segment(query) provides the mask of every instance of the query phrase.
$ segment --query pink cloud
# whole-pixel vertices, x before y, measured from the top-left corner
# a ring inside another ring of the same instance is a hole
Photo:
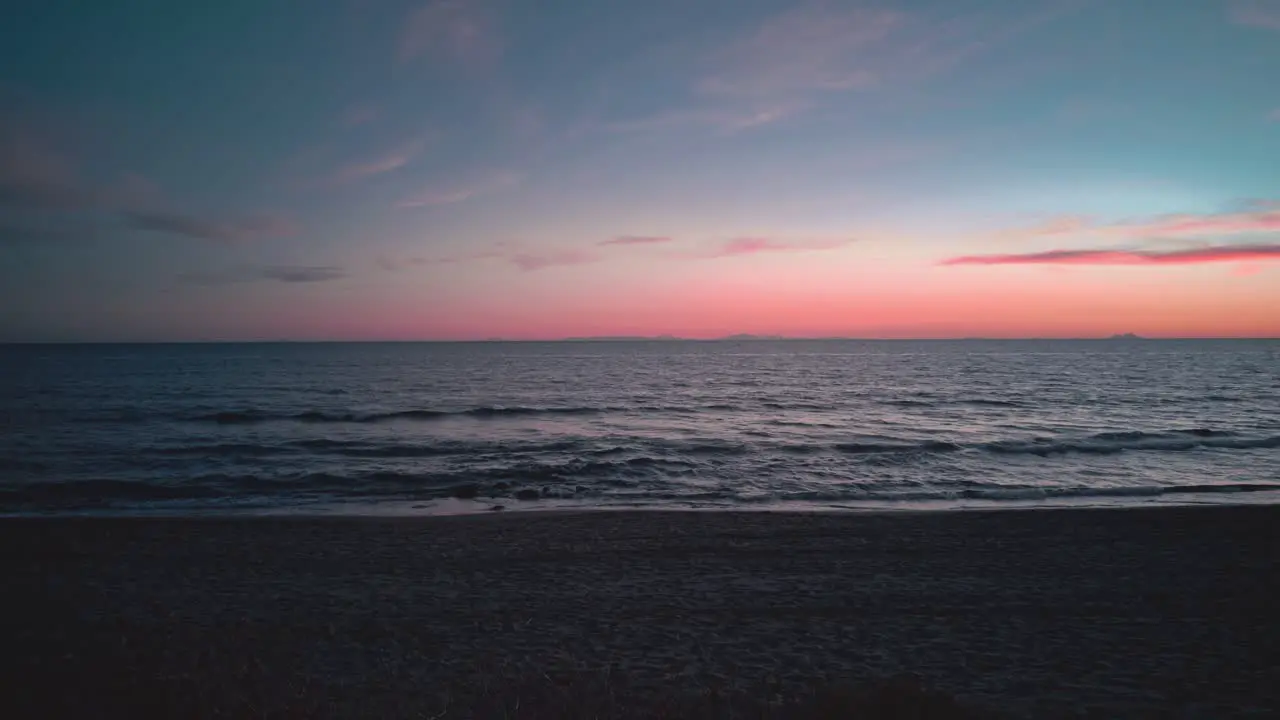
[[[48,209],[71,209],[92,205],[95,201],[95,194],[81,184],[70,162],[31,134],[0,128],[0,206]]]
[[[519,253],[510,256],[509,260],[523,271],[533,271],[556,266],[568,266],[592,263],[601,260],[598,256],[582,250],[564,250],[533,254]]]
[[[95,186],[83,181],[71,161],[28,133],[6,132],[0,127],[0,206],[57,211],[74,211],[87,209],[114,210],[138,210],[158,207],[162,200],[162,193],[158,185],[143,176],[133,173],[125,173],[112,183]]]
[[[406,62],[428,53],[437,54],[454,61],[475,65],[493,62],[501,55],[503,49],[493,13],[478,0],[433,0],[412,11],[406,20],[400,40],[399,55],[401,62]]]
[[[373,105],[357,104],[349,107],[343,111],[340,120],[343,125],[350,127],[354,127],[364,125],[373,122],[379,118],[382,113],[380,107]]]
[[[1232,272],[1232,276],[1243,277],[1247,277],[1259,274],[1265,269],[1263,265],[1256,263],[1247,263],[1237,266]]]
[[[1168,215],[1109,224],[1100,224],[1086,218],[1071,216],[1060,218],[1039,226],[1014,230],[1000,234],[1005,237],[1028,238],[1072,236],[1095,236],[1125,239],[1145,239],[1257,234],[1280,232],[1280,211],[1271,200],[1253,200],[1240,212]]]
[[[1028,3],[1026,12],[990,16],[970,15],[944,21],[901,11],[894,6],[899,4],[809,0],[795,3],[709,55],[704,72],[694,86],[707,96],[764,99],[790,98],[877,88],[917,80],[950,68],[977,53],[996,47],[1077,9],[1091,0],[1060,0],[1049,3]]]
[[[1235,0],[1230,7],[1230,16],[1233,22],[1243,25],[1276,30],[1280,30],[1280,3],[1276,0]]]
[[[1280,123],[1280,108],[1278,108],[1269,113],[1268,118],[1271,122],[1276,123]]]
[[[425,141],[421,139],[415,139],[382,155],[363,161],[348,165],[336,171],[330,180],[335,184],[344,184],[397,170],[409,164],[424,149]]]
[[[643,131],[695,126],[711,128],[728,133],[743,131],[776,123],[798,114],[805,107],[801,102],[763,104],[754,108],[724,108],[706,107],[668,111],[645,117],[608,123],[603,127],[609,131],[620,132]]]
[[[126,173],[115,183],[105,188],[101,193],[101,200],[107,206],[127,210],[153,209],[161,207],[164,203],[164,194],[159,185],[144,176],[134,173]]]
[[[906,17],[895,11],[854,7],[838,7],[823,3],[809,3],[790,9],[771,18],[750,33],[717,52],[711,59],[710,73],[697,83],[699,91],[714,95],[761,98],[816,91],[841,91],[868,87],[878,82],[886,50],[892,50],[893,35],[905,24]]]
[[[663,236],[644,236],[624,235],[601,241],[597,244],[601,246],[649,245],[658,244],[663,244],[672,242],[674,238]]]
[[[697,256],[704,258],[721,258],[773,252],[789,252],[826,250],[835,249],[846,245],[853,241],[847,239],[792,241],[761,237],[744,237],[727,240],[719,247],[707,253]]]
[[[1280,260],[1280,245],[1265,245],[1229,245],[1165,251],[1140,250],[1136,251],[1095,249],[1055,250],[1034,253],[982,255],[956,257],[942,261],[941,265],[1008,265],[1031,264],[1070,265],[1182,265],[1227,262],[1259,262]]]
[[[487,175],[483,175],[472,181],[451,185],[445,185],[425,189],[397,204],[402,208],[413,208],[447,205],[463,202],[478,196],[490,194],[519,183],[522,177],[512,171],[500,171]]]
[[[1260,213],[1272,211],[1280,211],[1280,200],[1272,199],[1252,198],[1241,201],[1238,206],[1238,211],[1244,213]]]

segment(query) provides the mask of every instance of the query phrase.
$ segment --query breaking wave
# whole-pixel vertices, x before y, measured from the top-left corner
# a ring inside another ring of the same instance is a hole
[[[177,483],[107,480],[92,480],[63,483],[32,483],[0,490],[0,506],[12,512],[33,507],[110,509],[115,506],[172,501],[203,501],[232,498],[247,504],[275,505],[303,501],[398,500],[427,501],[450,498],[502,503],[573,499],[590,500],[601,505],[676,502],[716,502],[728,507],[801,502],[818,504],[861,503],[867,504],[975,501],[1084,501],[1095,499],[1280,492],[1280,483],[1235,483],[1174,485],[941,488],[902,488],[854,487],[837,490],[748,493],[725,487],[701,488],[657,481],[659,476],[673,477],[690,470],[679,462],[639,461],[617,463],[586,463],[575,465],[546,465],[468,473],[420,473],[378,472],[352,476],[322,473],[282,476],[212,474]]]

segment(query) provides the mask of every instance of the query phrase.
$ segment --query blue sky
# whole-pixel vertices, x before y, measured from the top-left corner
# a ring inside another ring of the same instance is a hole
[[[1156,3],[1050,0],[784,1],[774,0],[543,1],[491,0],[232,0],[210,3],[19,1],[0,37],[0,340],[76,340],[548,337],[597,333],[1046,334],[1107,332],[1099,312],[1157,334],[1280,333],[1263,309],[1280,306],[1275,257],[1280,257],[1280,0],[1190,0]],[[991,317],[1012,299],[1039,312]]]

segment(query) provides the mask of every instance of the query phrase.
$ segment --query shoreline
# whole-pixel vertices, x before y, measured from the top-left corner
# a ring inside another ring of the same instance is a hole
[[[505,497],[466,499],[454,497],[365,501],[354,500],[297,504],[200,506],[181,503],[153,503],[151,507],[97,508],[55,508],[9,511],[0,510],[0,521],[28,518],[50,519],[97,518],[137,519],[156,518],[316,518],[339,517],[364,518],[419,518],[505,514],[525,516],[561,513],[641,513],[776,514],[805,513],[824,514],[949,513],[1061,510],[1115,510],[1161,508],[1228,507],[1280,507],[1280,486],[1244,484],[1244,488],[1229,486],[1210,492],[1120,492],[1081,496],[1026,491],[1026,497],[904,500],[775,501],[756,504],[710,503],[680,505],[671,501],[647,503],[605,503],[559,499],[527,501]]]
[[[396,695],[431,717],[440,688],[469,683],[482,668],[619,669],[640,700],[659,689],[696,689],[711,684],[797,688],[814,679],[863,681],[912,672],[937,689],[1017,717],[1067,717],[1086,710],[1109,717],[1242,717],[1280,707],[1280,629],[1273,610],[1280,580],[1280,506],[1089,508],[1085,509],[794,513],[768,512],[553,511],[407,517],[323,516],[116,518],[16,518],[0,523],[0,545],[17,611],[7,614],[4,670],[23,687],[49,689],[0,699],[9,716],[76,716],[111,708],[135,714],[154,702],[191,716],[190,702],[243,715],[245,705],[287,711],[318,697],[334,716],[349,716]]]

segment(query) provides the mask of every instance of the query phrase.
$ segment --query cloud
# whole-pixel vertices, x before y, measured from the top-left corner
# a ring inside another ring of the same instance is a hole
[[[319,265],[266,265],[264,266],[238,266],[218,272],[196,272],[183,274],[178,278],[184,282],[196,285],[219,285],[269,281],[293,284],[326,282],[342,279],[348,276],[345,270],[337,266]]]
[[[523,271],[533,271],[556,266],[566,266],[586,264],[596,262],[600,260],[599,256],[582,250],[565,250],[534,254],[521,253],[510,255],[509,260]]]
[[[152,209],[162,207],[164,200],[164,193],[158,185],[149,179],[136,173],[126,173],[119,180],[103,189],[99,194],[102,204],[113,209],[139,211],[143,209]]]
[[[1031,9],[1009,14],[939,19],[898,9],[901,4],[822,0],[801,0],[732,37],[729,41],[706,50],[690,73],[693,103],[646,117],[602,124],[604,130],[625,131],[700,126],[731,133],[774,124],[822,106],[828,98],[842,94],[888,90],[935,76],[978,54],[1008,42],[1093,0],[1051,0],[1047,3],[1026,3]]]
[[[345,184],[377,175],[395,171],[409,164],[423,149],[425,145],[425,141],[421,139],[415,139],[384,154],[356,163],[351,164],[339,169],[331,178],[332,184]]]
[[[850,244],[853,240],[845,239],[824,239],[795,241],[763,237],[741,237],[727,240],[718,247],[707,253],[695,256],[702,258],[723,258],[766,253],[812,251],[835,249]]]
[[[1270,112],[1268,116],[1268,120],[1274,123],[1280,123],[1280,108],[1277,108]]]
[[[124,213],[127,224],[135,229],[222,243],[235,243],[295,235],[299,228],[292,219],[273,215],[260,215],[231,220],[215,221],[177,213],[132,211]]]
[[[393,272],[408,268],[439,265],[449,265],[491,259],[505,259],[509,257],[511,251],[506,248],[506,243],[499,243],[495,249],[460,254],[435,257],[414,256],[397,258],[388,256],[381,256],[376,261],[377,266],[386,271]]]
[[[348,127],[355,127],[368,124],[377,120],[382,116],[382,110],[379,106],[366,104],[356,104],[350,106],[343,111],[339,119],[341,124]]]
[[[710,72],[697,82],[697,89],[705,94],[752,98],[773,98],[794,93],[844,91],[873,86],[881,79],[887,57],[891,54],[895,44],[894,34],[906,24],[906,16],[896,11],[858,7],[838,7],[831,3],[807,3],[772,17],[745,36],[714,53],[710,59]]]
[[[463,202],[478,196],[490,194],[520,182],[521,176],[509,171],[501,171],[469,181],[454,185],[444,185],[425,189],[397,204],[400,208],[412,208],[438,206]]]
[[[1276,0],[1234,0],[1229,8],[1230,19],[1237,24],[1267,29],[1280,30],[1280,3]]]
[[[0,133],[0,206],[27,209],[73,210],[91,206],[95,201],[94,194],[80,184],[69,162],[50,149],[27,134],[10,131]]]
[[[618,246],[662,244],[672,242],[674,238],[663,236],[644,236],[624,235],[601,241],[596,244],[602,246]]]
[[[1259,262],[1280,259],[1280,244],[1258,244],[1254,245],[1225,245],[1166,251],[1094,249],[1054,250],[1033,253],[961,256],[944,260],[940,264],[948,266],[967,265],[1010,265],[1033,264],[1068,265],[1181,265],[1228,262]]]
[[[1246,213],[1259,213],[1273,211],[1280,211],[1280,200],[1275,199],[1255,198],[1247,198],[1238,202],[1237,212]]]
[[[112,182],[93,187],[83,183],[68,160],[36,140],[33,134],[0,126],[0,209],[44,210],[62,213],[97,211],[122,218],[127,226],[140,230],[219,242],[235,242],[296,234],[298,227],[292,219],[273,215],[259,215],[220,221],[216,221],[164,210],[164,199],[162,189],[149,179],[134,173],[125,173]],[[7,237],[0,240],[7,243],[61,240],[85,234],[8,226],[0,230]]]
[[[0,225],[0,246],[37,245],[68,240],[72,237],[72,233],[67,232],[5,223]]]
[[[1247,201],[1238,211],[1218,213],[1168,215],[1104,224],[1079,216],[1066,216],[1035,227],[1017,229],[1001,233],[1001,237],[1023,239],[1070,236],[1086,236],[1112,238],[1124,240],[1144,240],[1158,238],[1206,237],[1276,233],[1280,231],[1280,207],[1272,200],[1255,199]]]
[[[399,43],[399,60],[406,63],[425,54],[434,54],[448,60],[473,66],[490,64],[502,56],[503,46],[493,12],[478,0],[433,0],[413,10],[406,19]]]
[[[430,258],[418,257],[394,258],[386,256],[381,256],[376,261],[376,265],[380,268],[389,272],[393,272],[410,267],[434,264],[440,261],[433,262]]]
[[[302,283],[325,282],[344,278],[348,274],[342,269],[335,266],[268,266],[261,268],[260,275],[263,279],[272,280],[288,283]]]
[[[668,111],[636,119],[616,121],[604,124],[603,128],[608,131],[617,132],[643,131],[692,126],[713,128],[728,133],[738,132],[775,123],[798,114],[805,106],[797,101],[785,103],[762,104],[758,107],[730,108],[707,107]]]

